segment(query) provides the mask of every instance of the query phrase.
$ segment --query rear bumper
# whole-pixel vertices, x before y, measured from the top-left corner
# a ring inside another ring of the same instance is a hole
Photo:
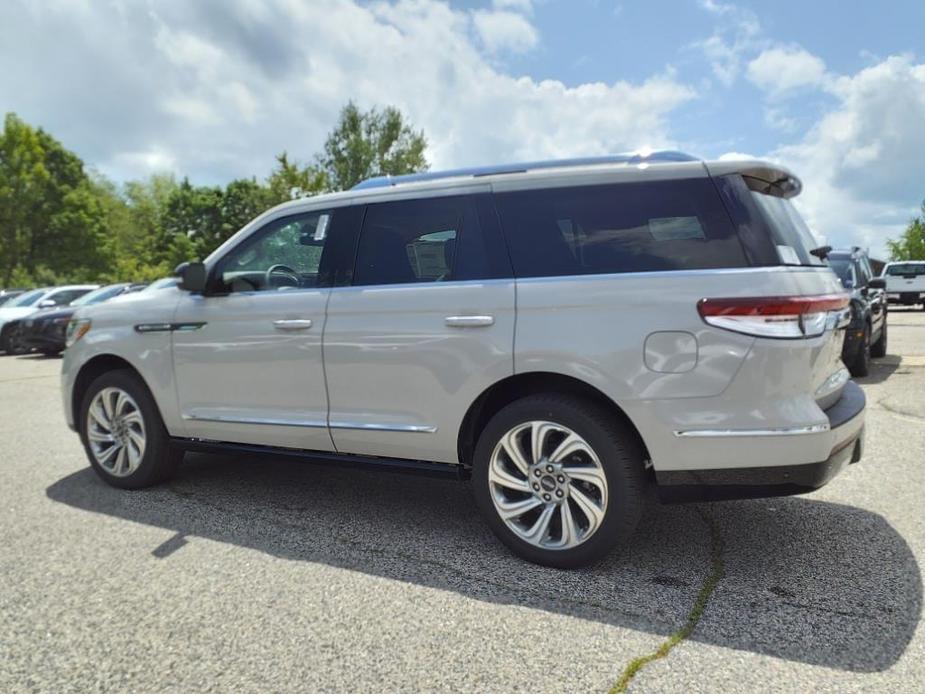
[[[811,492],[825,485],[848,465],[861,460],[864,444],[864,414],[866,399],[862,389],[853,382],[849,382],[840,400],[825,412],[829,422],[828,431],[823,433],[833,442],[828,457],[820,461],[795,465],[708,468],[696,470],[673,470],[655,471],[659,497],[664,502],[707,501],[782,496]],[[761,437],[750,437],[741,442],[743,457],[751,454]]]
[[[886,296],[889,304],[908,305],[912,305],[925,302],[925,293],[919,292],[888,292]]]

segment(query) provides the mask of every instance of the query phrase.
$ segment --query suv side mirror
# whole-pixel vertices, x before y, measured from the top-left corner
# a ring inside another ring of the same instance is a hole
[[[202,262],[194,261],[192,262],[184,262],[177,266],[174,273],[179,279],[178,288],[193,293],[204,293],[207,282],[207,272],[206,267]]]
[[[886,290],[886,280],[881,277],[870,279],[868,283],[868,288],[873,289]]]
[[[37,308],[41,309],[54,307],[58,305],[54,300],[50,299],[44,299],[37,304]]]

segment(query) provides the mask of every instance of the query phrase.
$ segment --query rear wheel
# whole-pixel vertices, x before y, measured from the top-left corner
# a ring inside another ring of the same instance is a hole
[[[561,568],[572,568],[595,562],[630,537],[639,519],[644,503],[645,486],[643,456],[635,436],[609,413],[586,401],[560,395],[537,395],[513,402],[495,415],[480,436],[473,461],[473,481],[476,500],[491,529],[514,553],[531,562]]]
[[[869,375],[871,351],[871,343],[870,326],[865,324],[855,360],[849,365],[849,370],[852,375],[856,377],[864,377]]]
[[[887,328],[887,321],[884,316],[884,319],[880,335],[876,342],[871,347],[871,357],[880,358],[886,356],[888,343]]]
[[[133,373],[127,370],[118,370],[105,373],[92,382],[83,398],[78,419],[80,435],[92,467],[105,482],[118,488],[135,489],[159,483],[172,476],[183,457],[183,453],[172,446],[156,405],[145,384]]]

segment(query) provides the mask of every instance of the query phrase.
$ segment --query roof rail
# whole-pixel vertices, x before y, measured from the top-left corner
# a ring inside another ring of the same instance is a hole
[[[393,186],[408,183],[463,177],[477,177],[502,174],[519,173],[541,169],[579,167],[584,166],[610,164],[638,164],[699,161],[699,159],[683,152],[668,150],[552,160],[463,168],[450,170],[418,173],[394,176],[386,175],[367,179],[355,185],[351,190],[358,190]]]

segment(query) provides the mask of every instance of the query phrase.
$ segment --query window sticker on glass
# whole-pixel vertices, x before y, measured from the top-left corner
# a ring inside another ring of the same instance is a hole
[[[662,241],[670,241],[692,239],[705,239],[705,232],[696,216],[657,218],[649,220],[648,225],[650,233],[655,240]]]
[[[782,263],[788,265],[801,265],[800,260],[795,249],[787,245],[778,245],[776,246],[779,257]]]
[[[330,214],[321,214],[318,221],[313,238],[314,241],[321,241],[325,240],[330,218]]]

